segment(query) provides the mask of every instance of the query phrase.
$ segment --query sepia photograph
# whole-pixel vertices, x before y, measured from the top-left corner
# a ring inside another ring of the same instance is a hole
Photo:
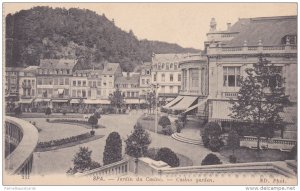
[[[298,184],[297,163],[297,89],[298,3],[102,3],[98,2],[82,3],[3,2],[2,7],[2,63],[2,186],[109,185],[185,185],[204,186],[282,186],[287,190],[294,190]]]

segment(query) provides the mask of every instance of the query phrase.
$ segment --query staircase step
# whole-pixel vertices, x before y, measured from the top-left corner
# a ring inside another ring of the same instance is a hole
[[[177,133],[173,133],[175,134],[172,134],[172,138],[178,141],[183,142],[189,144],[199,145],[203,145],[202,141],[200,140],[191,139],[181,136]]]

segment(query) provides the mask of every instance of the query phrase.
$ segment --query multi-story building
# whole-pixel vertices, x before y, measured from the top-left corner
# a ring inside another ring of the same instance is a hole
[[[158,89],[157,88],[159,99],[160,100],[164,100],[168,98],[172,98],[176,97],[179,93],[181,86],[182,75],[179,63],[184,56],[185,56],[189,54],[153,54],[152,59],[152,74],[151,72],[152,77],[151,84],[157,85]]]
[[[268,60],[277,67],[280,67],[280,74],[285,80],[284,84],[286,95],[288,95],[292,105],[286,108],[284,113],[282,113],[283,120],[287,125],[283,138],[296,138],[296,133],[297,89],[297,16],[283,16],[281,17],[273,17],[253,18],[239,19],[232,27],[229,23],[226,31],[216,31],[216,22],[212,19],[211,26],[211,31],[207,34],[208,40],[205,44],[209,63],[209,93],[210,97],[209,106],[209,121],[219,121],[222,125],[226,125],[226,121],[231,121],[230,112],[231,114],[229,99],[235,99],[240,88],[239,83],[239,78],[246,75],[245,69],[250,67],[257,62],[260,55]]]
[[[109,97],[115,90],[115,81],[117,77],[122,77],[122,71],[119,63],[107,63],[104,67],[103,71],[101,75],[102,85],[102,98],[105,99],[109,99]]]
[[[73,71],[72,70],[75,65],[75,60],[57,59],[44,59],[40,60],[40,64],[38,69],[37,78],[37,98],[39,98],[34,101],[41,107],[37,107],[40,108],[51,106],[54,110],[58,109],[60,110],[64,106],[68,105],[69,100],[70,96],[70,85]]]
[[[139,85],[140,79],[140,75],[137,73],[124,73],[123,76],[120,76],[116,78],[115,83],[115,87],[120,90],[124,99],[125,103],[127,107],[135,108],[144,101],[141,101],[139,94],[140,90]]]
[[[19,100],[19,80],[20,72],[22,72],[23,68],[19,67],[6,67],[5,70],[5,97],[6,101],[14,102]]]
[[[19,88],[20,100],[19,102],[23,111],[31,111],[33,101],[36,95],[36,75],[38,67],[39,66],[28,66],[28,67],[22,70],[22,72],[20,72],[19,81]]]
[[[144,99],[145,99],[147,94],[151,89],[151,84],[152,74],[151,76],[152,67],[151,69],[152,65],[151,62],[146,62],[142,64],[140,68],[140,80],[139,85],[140,89],[140,93],[139,93],[141,98]]]

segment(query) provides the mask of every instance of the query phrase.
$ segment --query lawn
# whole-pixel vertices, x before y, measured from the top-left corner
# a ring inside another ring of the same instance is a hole
[[[145,130],[148,130],[152,132],[155,132],[155,116],[153,115],[146,116],[144,115],[140,117],[137,121],[139,123],[140,123]],[[163,134],[162,131],[162,127],[158,125],[158,130],[157,130],[159,134]],[[158,118],[159,120],[159,115]]]
[[[235,155],[237,158],[237,162],[239,163],[258,162],[280,161],[283,161],[288,159],[289,152],[283,152],[279,150],[270,149],[268,150],[262,150],[259,152],[257,152],[257,150],[244,147],[242,147],[240,148],[235,150]],[[232,150],[227,147],[225,147],[221,149],[220,154],[223,156],[227,158],[229,158],[230,155],[232,155]]]
[[[177,157],[178,157],[180,162],[179,163],[179,167],[192,166],[193,166],[193,163],[191,159],[186,156],[185,156],[181,154],[176,153]],[[148,152],[147,156],[150,158],[154,159],[155,157],[155,151],[158,151],[158,149],[154,148],[150,148],[149,150],[148,148]]]

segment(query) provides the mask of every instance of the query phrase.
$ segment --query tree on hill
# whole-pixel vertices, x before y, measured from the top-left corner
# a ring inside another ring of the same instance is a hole
[[[249,122],[256,131],[257,141],[257,150],[260,151],[260,142],[261,136],[266,136],[270,135],[269,131],[282,124],[282,119],[279,112],[283,112],[284,107],[289,103],[288,97],[285,93],[285,89],[283,85],[284,81],[283,77],[281,76],[282,68],[271,63],[266,59],[260,56],[257,63],[253,65],[253,68],[249,68],[245,70],[246,74],[245,78],[242,78],[238,81],[241,87],[238,93],[237,100],[231,101],[232,105],[232,118],[239,120]],[[265,133],[265,128],[269,128],[267,135]]]
[[[122,160],[122,141],[120,136],[119,133],[115,132],[111,132],[106,140],[106,144],[104,149],[103,158],[103,165],[107,165]]]
[[[39,65],[40,58],[67,58],[74,59],[84,57],[86,61],[78,63],[78,68],[92,68],[92,62],[100,63],[104,61],[120,63],[123,71],[131,71],[143,61],[151,61],[152,52],[161,53],[197,53],[201,51],[190,48],[183,48],[176,44],[172,44],[158,41],[138,40],[133,31],[127,32],[122,30],[103,15],[99,15],[93,11],[75,8],[66,9],[62,8],[52,8],[44,6],[39,6],[26,10],[22,10],[13,14],[7,14],[6,19],[6,66]]]

